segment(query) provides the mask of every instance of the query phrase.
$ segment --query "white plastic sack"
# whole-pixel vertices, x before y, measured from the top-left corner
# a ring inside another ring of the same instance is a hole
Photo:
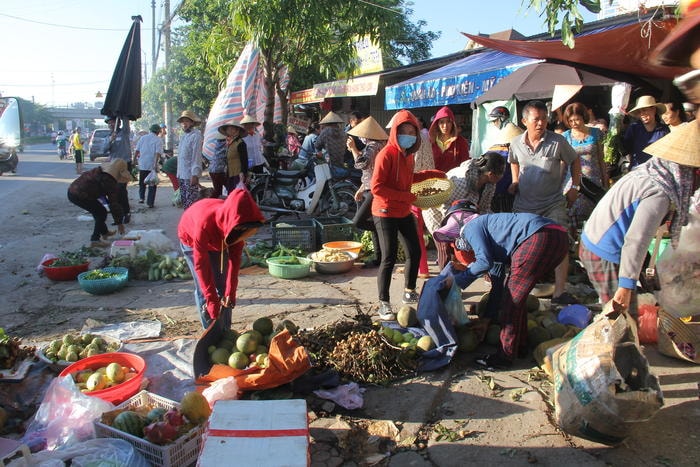
[[[229,377],[219,379],[215,381],[208,387],[201,392],[208,402],[210,407],[212,408],[217,400],[234,400],[238,399],[238,386],[234,376],[227,376]]]
[[[137,238],[135,244],[139,253],[145,252],[150,249],[155,251],[157,253],[162,254],[177,250],[174,243],[167,237],[163,231],[159,229],[153,230],[141,230],[128,232],[125,238]]]
[[[157,186],[159,182],[159,179],[158,174],[156,170],[151,170],[151,171],[148,176],[144,179],[144,183],[147,185]]]

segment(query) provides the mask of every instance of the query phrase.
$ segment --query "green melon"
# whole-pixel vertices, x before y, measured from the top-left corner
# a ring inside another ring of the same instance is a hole
[[[477,303],[476,308],[476,314],[481,317],[485,315],[487,310],[487,306],[490,294],[489,295],[489,292],[483,294],[479,302]]]
[[[552,338],[561,338],[568,330],[566,325],[556,322],[547,327],[547,328]]]
[[[538,326],[528,330],[528,342],[531,348],[536,347],[543,342],[547,341],[547,340],[551,339],[551,335],[547,329]]]
[[[146,425],[146,419],[134,411],[125,411],[116,416],[112,424],[114,428],[137,437],[143,437],[143,429]]]
[[[490,345],[500,345],[500,335],[501,329],[500,325],[496,324],[491,324],[488,328],[485,339],[485,342]]]
[[[257,349],[259,341],[256,334],[260,335],[256,330],[254,335],[253,332],[248,332],[244,333],[237,339],[236,344],[236,349],[241,352],[247,355],[253,353]]]
[[[250,361],[249,357],[245,354],[241,352],[235,352],[230,355],[228,361],[228,365],[233,368],[238,369],[245,369],[248,365]]]
[[[410,327],[416,326],[418,324],[417,313],[416,309],[413,307],[408,305],[404,305],[399,308],[396,317],[397,321],[399,325],[405,328]]]
[[[478,347],[479,341],[477,336],[475,332],[471,329],[467,327],[462,327],[458,332],[458,350],[465,352],[473,352]]]
[[[230,353],[229,349],[221,348],[217,348],[210,356],[212,363],[219,364],[227,364]]]
[[[255,320],[252,326],[253,330],[258,331],[261,335],[265,336],[271,334],[273,330],[273,323],[271,319],[266,317],[262,317]]]
[[[162,421],[164,415],[167,411],[167,409],[160,407],[156,407],[151,409],[146,416],[146,424],[148,424],[159,421]]]
[[[538,298],[531,294],[530,293],[527,297],[526,302],[526,310],[533,313],[539,310],[540,306],[540,302]]]

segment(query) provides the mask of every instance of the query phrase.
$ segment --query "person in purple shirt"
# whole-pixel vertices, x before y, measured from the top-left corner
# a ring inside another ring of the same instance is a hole
[[[631,169],[649,160],[651,156],[642,150],[653,142],[668,134],[670,130],[666,125],[660,122],[659,116],[666,111],[666,106],[662,103],[657,103],[653,96],[646,95],[638,98],[637,102],[634,108],[629,111],[630,115],[639,120],[630,125],[625,132],[623,139],[623,145],[627,153],[631,156],[630,163],[630,169]]]

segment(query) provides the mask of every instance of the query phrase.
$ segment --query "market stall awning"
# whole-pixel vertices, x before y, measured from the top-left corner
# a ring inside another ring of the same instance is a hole
[[[488,48],[497,50],[510,54],[536,59],[553,60],[573,65],[585,65],[597,69],[614,71],[638,77],[649,78],[671,79],[689,70],[685,68],[657,66],[650,63],[648,59],[651,53],[677,23],[676,19],[671,18],[655,21],[644,21],[614,25],[593,30],[576,37],[575,48],[571,49],[564,45],[560,39],[541,41],[527,41],[501,40],[464,33],[470,39]]]
[[[540,61],[497,51],[487,51],[474,54],[427,73],[423,74],[389,87],[385,88],[385,109],[390,110],[468,103],[472,102],[500,80],[522,66]]]

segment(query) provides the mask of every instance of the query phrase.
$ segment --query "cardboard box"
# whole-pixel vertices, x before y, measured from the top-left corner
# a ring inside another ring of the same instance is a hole
[[[215,403],[205,435],[204,445],[199,457],[197,465],[202,467],[230,465],[235,458],[235,464],[262,467],[277,467],[283,465],[289,467],[307,467],[310,463],[308,448],[309,444],[309,436],[306,401],[299,399],[293,400],[276,400],[256,401],[240,400],[222,400]]]
[[[133,240],[126,240],[122,239],[120,240],[116,240],[112,242],[111,250],[110,255],[113,257],[125,255],[128,255],[133,258],[135,257],[137,252],[136,247],[136,242]]]

